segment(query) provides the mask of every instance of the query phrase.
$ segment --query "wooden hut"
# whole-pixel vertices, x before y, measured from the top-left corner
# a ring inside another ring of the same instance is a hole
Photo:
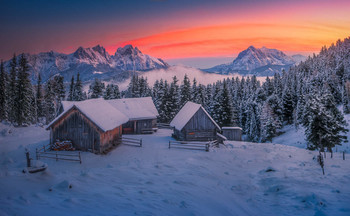
[[[95,99],[78,102],[71,102],[69,108],[67,105],[64,111],[47,126],[47,130],[50,130],[50,144],[57,140],[68,140],[72,142],[74,149],[85,151],[90,151],[96,153],[102,153],[117,143],[118,140],[122,133],[122,124],[126,123],[128,119],[125,115],[106,102],[102,99]]]
[[[242,141],[242,128],[238,127],[222,127],[223,136],[224,136],[228,139],[226,140],[237,141]]]
[[[203,141],[216,140],[217,132],[220,131],[220,128],[203,107],[199,104],[191,102],[187,102],[183,108],[179,111],[170,124],[174,129],[174,137],[179,140],[190,141]]]
[[[157,130],[157,122],[158,112],[155,106],[151,97],[144,97],[140,98],[124,98],[120,99],[104,100],[108,103],[126,116],[130,119],[123,125],[123,134],[134,134],[151,133]],[[60,108],[60,113],[72,106],[76,102],[68,101],[63,101]]]
[[[127,98],[110,100],[106,101],[129,118],[129,121],[123,125],[123,134],[134,134],[151,133],[157,129],[157,122],[158,112],[155,106],[151,97],[144,97],[140,98]]]

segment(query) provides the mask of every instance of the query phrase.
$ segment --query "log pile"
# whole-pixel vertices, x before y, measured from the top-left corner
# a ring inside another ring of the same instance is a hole
[[[73,151],[76,149],[73,146],[71,141],[67,140],[62,141],[56,140],[56,141],[52,146],[52,150],[57,151]]]

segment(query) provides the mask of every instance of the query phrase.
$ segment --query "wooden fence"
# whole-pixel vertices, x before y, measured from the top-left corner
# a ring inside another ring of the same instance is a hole
[[[80,152],[72,151],[50,151],[50,144],[46,145],[45,144],[42,148],[38,149],[36,149],[36,159],[39,160],[40,158],[44,158],[55,159],[56,161],[60,160],[73,161],[79,162],[80,164],[82,163],[81,156]]]
[[[142,139],[133,138],[127,137],[121,137],[120,142],[121,144],[133,146],[142,147]]]
[[[208,152],[209,151],[209,147],[219,144],[218,143],[215,139],[215,141],[203,142],[194,142],[176,141],[169,141],[169,149],[172,148],[178,148],[194,150],[203,150]]]
[[[161,123],[157,123],[157,128],[160,129],[169,129],[173,130],[175,128],[169,125],[171,124]]]

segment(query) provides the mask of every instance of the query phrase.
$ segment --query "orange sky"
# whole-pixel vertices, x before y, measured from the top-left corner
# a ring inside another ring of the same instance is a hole
[[[294,4],[283,4],[284,10],[281,9],[282,5],[275,5],[267,7],[251,8],[248,13],[246,9],[235,12],[224,11],[215,17],[206,17],[203,11],[194,11],[193,18],[195,20],[202,16],[202,22],[196,21],[196,25],[184,28],[177,27],[177,29],[158,32],[154,32],[148,35],[129,40],[123,41],[107,47],[107,51],[114,53],[117,47],[129,44],[139,47],[141,51],[150,55],[167,59],[177,58],[200,57],[232,56],[252,45],[258,47],[266,46],[266,47],[279,49],[289,53],[307,53],[318,52],[323,45],[329,45],[338,39],[342,39],[350,36],[350,3],[342,0],[340,4],[336,4],[329,1],[319,1],[319,5],[314,2]],[[191,18],[187,21],[191,24]]]
[[[0,25],[2,30],[0,36],[0,59],[10,59],[14,52],[18,54],[23,52],[34,53],[44,52],[52,50],[64,53],[73,53],[79,46],[90,47],[100,45],[105,47],[110,54],[114,54],[118,47],[128,44],[136,46],[144,53],[163,59],[207,57],[233,57],[251,45],[279,49],[289,54],[297,53],[306,54],[319,51],[323,45],[329,45],[339,39],[343,39],[350,36],[350,0],[214,0],[132,0],[124,1],[106,0],[102,1],[66,0],[56,0],[39,2],[22,0],[6,1],[2,5],[4,9],[0,14]]]

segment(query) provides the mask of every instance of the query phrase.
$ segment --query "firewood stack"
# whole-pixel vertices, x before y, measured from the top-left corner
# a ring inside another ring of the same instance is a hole
[[[53,144],[52,149],[55,151],[73,151],[76,149],[73,146],[71,141],[67,140],[62,141],[56,140],[57,141]]]

